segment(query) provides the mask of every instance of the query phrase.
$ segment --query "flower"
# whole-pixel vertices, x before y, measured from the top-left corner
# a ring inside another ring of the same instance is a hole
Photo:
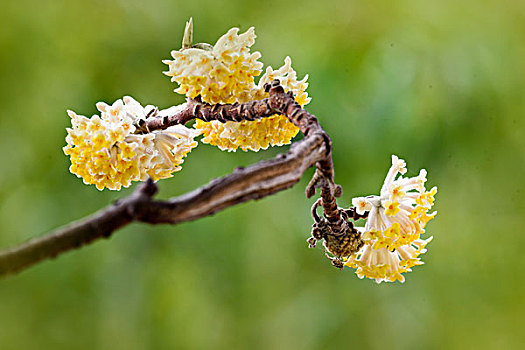
[[[266,149],[270,146],[278,146],[290,143],[292,138],[296,136],[299,129],[283,115],[273,115],[273,116],[252,121],[232,122],[222,123],[218,121],[205,122],[200,120],[197,121],[195,127],[203,132],[203,142],[218,146],[222,150],[235,151],[238,147],[245,151],[249,150],[256,151],[260,149]],[[258,85],[254,87],[250,93],[251,100],[259,100],[268,97],[268,93],[264,92],[264,85],[270,82],[274,79],[279,79],[285,91],[292,91],[296,97],[296,101],[302,106],[310,102],[310,99],[305,91],[308,85],[306,76],[301,80],[297,80],[297,74],[291,66],[291,59],[286,56],[284,65],[276,71],[271,67],[267,67],[266,73],[261,78]]]
[[[72,128],[67,129],[66,145],[63,149],[65,154],[69,156],[71,161],[70,171],[83,179],[85,184],[93,184],[100,190],[107,188],[114,190],[119,190],[123,187],[129,187],[132,181],[143,181],[150,177],[154,180],[171,177],[172,173],[181,169],[180,165],[188,152],[198,144],[193,139],[201,132],[179,125],[173,126],[167,129],[146,134],[136,134],[135,124],[139,119],[143,119],[152,111],[158,110],[153,106],[143,106],[132,98],[127,96],[116,101],[111,105],[101,102],[97,103],[97,109],[102,113],[91,118],[84,117],[68,110],[72,123]],[[158,113],[161,117],[166,112],[162,111]]]
[[[169,70],[163,73],[172,77],[172,81],[177,82],[180,86],[175,92],[194,98],[200,95],[203,101],[211,104],[224,103],[245,102],[249,101],[249,93],[253,87],[253,77],[260,75],[263,64],[257,60],[262,56],[259,52],[250,53],[249,49],[255,42],[255,32],[253,26],[239,36],[239,28],[233,28],[221,37],[213,47],[209,46],[202,48],[184,48],[170,52],[174,60],[162,61],[169,66]]]
[[[301,80],[297,80],[297,73],[291,68],[291,59],[287,56],[284,64],[278,71],[269,66],[257,85],[253,78],[261,74],[263,64],[257,60],[261,57],[259,52],[250,53],[250,48],[255,42],[255,33],[253,27],[243,34],[238,34],[239,28],[233,28],[220,38],[214,46],[203,44],[190,48],[184,47],[188,42],[192,26],[189,21],[185,34],[185,44],[181,50],[171,52],[173,59],[162,61],[170,67],[165,73],[181,86],[174,91],[190,98],[201,97],[202,101],[212,104],[242,103],[262,99],[269,96],[264,90],[264,85],[278,78],[286,91],[292,91],[298,103],[303,106],[311,101],[306,92],[307,85],[307,75]],[[201,120],[196,121],[195,128],[202,131],[203,137],[202,142],[217,146],[222,150],[235,151],[239,148],[244,151],[250,150],[255,151],[273,146],[278,146],[290,143],[300,130],[283,115],[275,115],[253,121],[231,122],[222,123],[218,121],[205,122]]]
[[[392,162],[379,195],[353,198],[352,204],[360,215],[368,211],[368,218],[364,227],[357,228],[362,234],[362,238],[365,244],[360,251],[346,259],[345,265],[355,269],[358,277],[362,278],[366,277],[374,279],[379,283],[383,281],[392,282],[396,281],[404,282],[403,273],[411,271],[411,267],[423,264],[418,256],[426,252],[425,246],[431,241],[432,237],[425,240],[420,238],[428,221],[435,217],[436,212],[428,214],[434,202],[434,197],[437,192],[437,187],[433,187],[429,192],[425,190],[426,172],[423,168],[417,177],[406,177],[400,176],[396,179],[397,175],[406,173],[406,162],[393,154]]]

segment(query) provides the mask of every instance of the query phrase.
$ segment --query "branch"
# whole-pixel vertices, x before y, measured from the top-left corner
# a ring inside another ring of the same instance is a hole
[[[206,185],[182,196],[165,201],[153,201],[141,207],[138,219],[143,222],[154,223],[168,223],[173,224],[185,221],[190,221],[207,216],[231,206],[255,199],[259,199],[291,187],[299,181],[305,171],[325,156],[326,150],[323,137],[319,134],[315,134],[310,137],[304,139],[293,145],[287,153],[279,155],[273,159],[260,162],[245,168],[236,168],[232,174],[212,181]]]
[[[19,271],[45,259],[54,258],[60,254],[69,250],[78,248],[101,238],[108,238],[116,230],[135,220],[136,208],[142,203],[148,202],[158,189],[152,181],[148,181],[143,184],[131,195],[83,219],[64,226],[44,236],[33,239],[16,247],[0,252],[0,276]]]
[[[0,276],[20,271],[43,260],[55,257],[67,251],[78,248],[101,238],[108,238],[116,230],[133,222],[138,221],[152,224],[167,223],[173,224],[197,219],[246,201],[262,198],[291,187],[299,181],[305,171],[315,164],[317,168],[316,173],[307,190],[307,195],[313,195],[315,187],[321,187],[322,191],[321,201],[335,232],[342,237],[346,221],[340,219],[341,211],[334,207],[335,201],[334,195],[341,192],[333,183],[333,171],[330,139],[318,123],[316,118],[298,105],[291,94],[286,94],[277,80],[268,87],[269,97],[263,100],[242,104],[211,106],[195,100],[190,101],[186,109],[175,116],[149,119],[142,123],[143,130],[161,129],[196,118],[207,120],[253,120],[251,118],[268,116],[277,113],[283,114],[299,127],[305,136],[303,140],[292,144],[288,152],[277,156],[273,159],[260,162],[245,168],[236,168],[232,174],[213,180],[208,184],[184,195],[163,201],[152,199],[158,187],[150,180],[139,186],[133,194],[83,219],[60,228],[42,237],[36,238],[16,247],[0,252]]]

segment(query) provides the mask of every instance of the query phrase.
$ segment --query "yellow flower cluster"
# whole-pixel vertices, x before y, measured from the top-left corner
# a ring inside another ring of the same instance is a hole
[[[291,68],[291,59],[287,57],[283,66],[277,70],[268,67],[265,74],[260,79],[259,84],[255,84],[254,77],[261,75],[262,63],[257,60],[261,57],[259,52],[250,53],[249,48],[255,43],[255,35],[253,27],[239,36],[237,28],[233,28],[220,38],[214,46],[199,48],[184,48],[178,51],[172,51],[173,60],[162,61],[169,66],[169,70],[165,73],[181,86],[175,91],[190,98],[200,95],[203,101],[213,104],[242,103],[267,97],[264,91],[264,84],[270,82],[274,79],[279,79],[286,91],[293,91],[297,101],[302,107],[311,100],[306,93],[307,83],[307,76],[301,80],[297,80],[297,73]],[[299,132],[298,128],[281,115],[277,115],[253,121],[231,122],[222,123],[217,121],[207,122],[197,120],[195,127],[203,132],[202,142],[217,146],[222,150],[234,151],[238,149],[256,151],[273,146],[277,146],[290,143],[291,139]]]
[[[91,119],[78,115],[72,111],[68,111],[73,127],[67,129],[66,145],[63,149],[65,154],[70,156],[71,162],[70,171],[83,179],[85,184],[93,184],[100,190],[107,188],[115,190],[130,186],[132,181],[143,181],[150,177],[155,180],[171,177],[173,172],[178,171],[185,155],[198,145],[193,139],[201,132],[178,125],[167,129],[146,134],[136,134],[135,124],[140,119],[144,119],[149,112],[157,108],[153,106],[144,107],[130,97],[125,97],[110,105],[100,102],[97,106],[102,116],[94,115]]]
[[[400,177],[396,179],[397,175],[406,173],[406,163],[394,155],[392,159],[392,165],[386,177],[379,196],[372,196],[353,198],[352,204],[360,215],[368,212],[367,222],[363,228],[358,228],[362,233],[362,238],[365,244],[359,252],[347,258],[345,265],[356,269],[356,274],[361,278],[365,277],[374,279],[379,283],[383,281],[392,282],[396,281],[405,282],[402,273],[411,271],[411,267],[423,264],[420,260],[419,255],[426,252],[425,246],[431,241],[432,237],[425,240],[420,238],[428,221],[435,217],[436,212],[428,214],[434,202],[434,197],[437,192],[437,187],[432,188],[429,192],[425,190],[426,170],[421,170],[419,176],[410,178]]]
[[[291,139],[297,135],[299,129],[283,115],[276,115],[252,121],[232,122],[222,123],[218,121],[205,122],[198,120],[195,126],[198,129],[203,131],[203,142],[218,146],[222,150],[235,151],[238,147],[245,151],[249,150],[256,151],[260,149],[266,149],[270,146],[278,146],[290,143]],[[285,90],[294,92],[297,102],[302,106],[310,102],[310,99],[305,91],[308,85],[307,81],[307,76],[301,80],[297,80],[297,74],[291,66],[291,59],[286,56],[284,65],[276,71],[271,67],[267,67],[265,74],[261,78],[258,85],[254,85],[249,94],[251,100],[259,100],[269,96],[264,90],[264,85],[275,79],[279,79]]]
[[[253,26],[246,32],[238,36],[239,28],[233,28],[220,38],[213,47],[197,48],[184,48],[178,51],[171,51],[174,60],[164,60],[163,62],[169,66],[169,70],[165,74],[172,77],[172,81],[176,82],[181,85],[175,92],[194,98],[200,94],[203,101],[211,104],[224,103],[244,102],[248,101],[247,93],[251,90],[253,83],[253,77],[260,75],[263,64],[257,60],[262,56],[259,52],[250,53],[249,49],[255,42],[255,32]],[[246,98],[239,101],[240,95]]]

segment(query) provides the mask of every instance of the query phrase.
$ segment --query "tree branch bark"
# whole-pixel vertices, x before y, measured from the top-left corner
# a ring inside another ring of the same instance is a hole
[[[205,120],[238,121],[270,116],[277,113],[284,115],[306,135],[304,139],[291,145],[289,151],[270,160],[265,160],[245,168],[237,168],[229,175],[213,180],[206,185],[184,195],[167,200],[154,200],[153,196],[157,191],[157,186],[150,180],[142,184],[129,196],[85,218],[62,227],[44,236],[36,238],[18,246],[0,252],[0,276],[21,271],[41,261],[55,257],[63,253],[90,243],[101,238],[109,238],[114,231],[135,221],[153,224],[167,223],[172,224],[195,220],[240,203],[265,197],[291,187],[298,182],[306,170],[316,164],[316,174],[306,189],[307,198],[315,194],[315,187],[320,187],[322,191],[321,202],[326,216],[334,232],[341,236],[347,228],[335,203],[335,196],[340,195],[341,191],[333,182],[333,168],[331,154],[331,141],[312,114],[301,108],[295,101],[292,94],[285,92],[277,80],[267,87],[270,96],[263,100],[240,104],[211,106],[196,100],[190,100],[186,108],[175,116],[149,118],[137,126],[143,132],[161,129],[196,118]]]

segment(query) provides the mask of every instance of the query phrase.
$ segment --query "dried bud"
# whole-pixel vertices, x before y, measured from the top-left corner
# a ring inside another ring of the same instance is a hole
[[[313,237],[311,237],[307,239],[307,243],[309,244],[309,248],[314,248],[316,247],[317,239]]]

